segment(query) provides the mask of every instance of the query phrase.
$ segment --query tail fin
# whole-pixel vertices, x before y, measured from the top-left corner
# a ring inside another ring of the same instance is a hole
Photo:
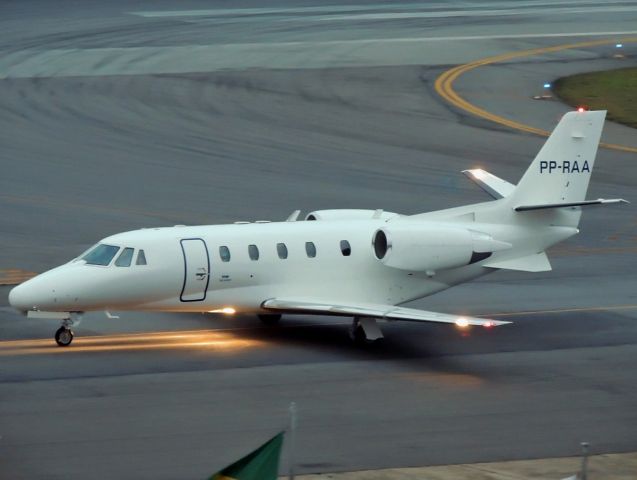
[[[594,164],[604,122],[606,111],[573,111],[564,115],[510,196],[511,206],[516,207],[522,205],[572,203],[584,201]]]

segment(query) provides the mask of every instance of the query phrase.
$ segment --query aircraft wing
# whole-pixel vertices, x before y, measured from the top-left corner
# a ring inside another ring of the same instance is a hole
[[[273,298],[262,303],[264,309],[285,313],[314,314],[369,317],[390,320],[442,323],[455,324],[462,327],[472,325],[491,327],[511,323],[511,322],[466,316],[440,313],[381,304],[350,302],[346,303],[309,300],[298,298]]]

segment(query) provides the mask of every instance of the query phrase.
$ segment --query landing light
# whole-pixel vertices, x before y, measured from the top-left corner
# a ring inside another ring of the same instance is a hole
[[[618,43],[614,46],[617,48],[622,48],[623,46],[623,44],[622,43]]]
[[[463,328],[468,326],[469,324],[468,320],[466,318],[462,318],[457,319],[456,322],[455,322],[457,326]]]
[[[485,328],[491,328],[495,326],[495,323],[492,321],[488,321],[483,324]]]
[[[221,313],[229,315],[235,314],[236,312],[236,310],[234,308],[230,307],[224,307],[224,308],[212,310],[209,311],[209,313]]]
[[[551,84],[549,83],[544,83],[543,87],[546,89],[550,88],[551,86]]]

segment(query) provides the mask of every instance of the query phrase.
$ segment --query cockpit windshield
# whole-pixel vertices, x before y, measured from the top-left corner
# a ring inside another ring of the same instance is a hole
[[[118,251],[119,251],[120,247],[111,245],[103,244],[98,244],[86,254],[81,258],[87,262],[85,264],[106,266],[109,265],[112,260]]]
[[[130,267],[134,251],[134,249],[129,247],[124,249],[115,262],[115,266],[122,267]]]

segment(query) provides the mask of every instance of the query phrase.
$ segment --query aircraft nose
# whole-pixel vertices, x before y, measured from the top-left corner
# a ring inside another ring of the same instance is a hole
[[[9,292],[8,300],[10,305],[14,308],[21,311],[26,311],[36,306],[34,301],[35,299],[33,290],[29,284],[30,280],[15,287]]]
[[[55,302],[55,285],[52,281],[54,276],[49,272],[39,275],[13,288],[9,293],[8,299],[11,306],[20,311],[50,309]]]

